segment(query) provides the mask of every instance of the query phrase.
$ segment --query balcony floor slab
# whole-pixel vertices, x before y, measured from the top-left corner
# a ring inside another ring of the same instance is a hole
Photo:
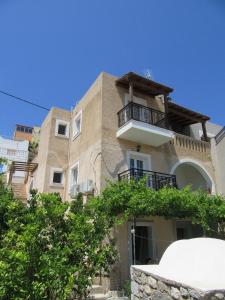
[[[123,139],[135,142],[140,144],[144,144],[153,146],[157,147],[162,145],[168,142],[174,138],[174,132],[157,126],[142,122],[133,120],[130,120],[120,128],[118,129],[117,134],[117,138]]]

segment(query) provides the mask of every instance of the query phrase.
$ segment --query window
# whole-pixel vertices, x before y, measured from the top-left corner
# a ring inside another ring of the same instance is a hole
[[[26,133],[32,133],[32,128],[30,128],[26,127],[25,130]]]
[[[66,133],[66,125],[60,124],[58,126],[58,134],[65,135]]]
[[[71,173],[71,185],[77,185],[78,179],[78,164],[76,167],[72,168]]]
[[[82,114],[82,111],[80,112],[76,115],[74,119],[73,130],[73,138],[76,138],[81,132],[82,115]]]
[[[56,136],[67,138],[69,137],[69,122],[62,120],[56,119],[55,137]]]
[[[62,173],[60,172],[54,172],[53,175],[53,183],[62,183]]]
[[[57,186],[62,186],[64,182],[63,183],[64,179],[63,170],[59,168],[51,168],[50,185]]]
[[[73,190],[78,184],[79,167],[79,163],[78,162],[72,166],[70,170],[70,174],[69,183],[70,181],[69,188],[69,192],[70,194],[72,189]]]

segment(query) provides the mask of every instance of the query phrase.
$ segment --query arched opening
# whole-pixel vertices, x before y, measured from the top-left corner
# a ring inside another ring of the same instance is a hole
[[[199,163],[192,160],[185,159],[180,161],[175,164],[171,171],[171,173],[176,175],[178,188],[182,188],[188,185],[190,186],[192,190],[196,190],[200,189],[206,192],[210,193],[214,193],[215,191],[215,186],[213,181],[211,177],[204,167],[199,164]]]
[[[175,164],[171,171],[172,174],[176,175],[177,183],[178,188],[182,188],[189,185],[193,191],[200,189],[208,193],[215,193],[215,186],[213,181],[211,177],[204,167],[198,162],[191,160],[187,159],[183,159]],[[193,225],[190,221],[186,220],[180,220],[176,222],[176,227],[177,239],[186,239],[198,237],[203,236],[203,232],[202,228],[198,225]]]

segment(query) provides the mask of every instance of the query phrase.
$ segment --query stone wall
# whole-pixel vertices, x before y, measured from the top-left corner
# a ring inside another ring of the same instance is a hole
[[[206,299],[209,300],[225,300],[225,290],[203,291],[194,288],[189,286],[162,278],[150,273],[145,272],[133,266],[131,268],[131,291],[132,293],[131,300],[145,300],[149,299],[154,300],[202,300]]]

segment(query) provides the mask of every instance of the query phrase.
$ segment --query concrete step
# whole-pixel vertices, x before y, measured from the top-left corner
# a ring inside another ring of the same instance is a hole
[[[106,300],[107,298],[106,299],[106,294],[104,293],[98,293],[90,295],[88,299],[93,300],[91,299],[95,300],[93,299],[100,300]]]
[[[90,291],[89,298],[87,298],[91,300],[91,299],[95,300],[93,299],[100,300],[104,300],[108,299],[106,297],[105,290],[103,286],[98,284],[94,284],[90,287]]]
[[[104,293],[104,289],[101,285],[97,285],[95,284],[91,286],[90,291],[90,295],[94,294],[99,293],[103,294]]]

